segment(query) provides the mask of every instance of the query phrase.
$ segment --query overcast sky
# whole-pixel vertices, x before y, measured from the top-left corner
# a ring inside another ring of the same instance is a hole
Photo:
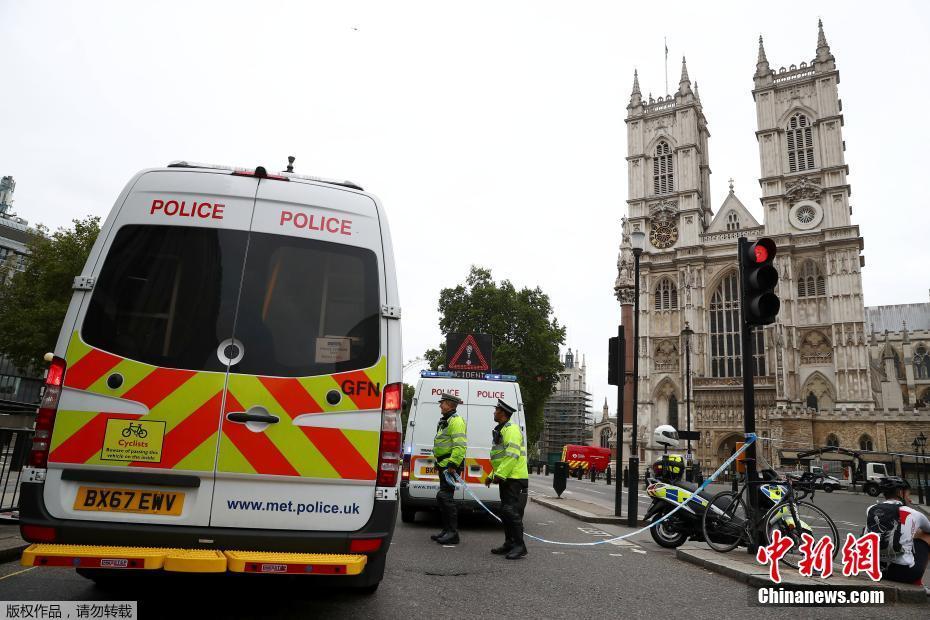
[[[585,353],[596,412],[616,391],[606,384],[606,339],[616,332],[620,308],[613,294],[620,225],[627,195],[625,118],[634,67],[638,68],[643,94],[664,95],[663,37],[667,37],[669,89],[676,90],[682,54],[687,55],[690,78],[698,83],[709,127],[712,201],[715,211],[725,198],[730,175],[741,199],[761,221],[752,83],[760,33],[773,69],[813,59],[820,16],[840,72],[854,221],[865,237],[864,297],[868,305],[927,302],[930,274],[927,268],[926,152],[930,131],[922,105],[930,100],[929,15],[924,3],[854,2],[461,2],[37,2],[0,0],[0,173],[17,179],[15,209],[21,217],[56,228],[88,214],[105,216],[122,187],[137,170],[179,159],[281,169],[294,154],[297,172],[354,180],[381,198],[387,210],[395,247],[404,317],[404,356],[408,362],[439,342],[437,303],[440,288],[462,282],[470,264],[482,265],[519,286],[539,286],[549,294],[570,346]]]

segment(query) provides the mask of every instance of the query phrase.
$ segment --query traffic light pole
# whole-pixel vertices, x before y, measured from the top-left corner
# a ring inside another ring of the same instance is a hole
[[[624,412],[625,378],[625,329],[621,323],[618,327],[618,347],[616,364],[618,369],[617,417],[617,433],[616,437],[617,447],[615,494],[615,516],[620,517],[622,510],[623,464],[623,450],[622,439]]]
[[[749,244],[746,237],[739,237],[738,244],[740,283],[740,312],[743,383],[743,399],[744,431],[747,436],[755,433],[753,366],[754,359],[753,350],[752,328],[747,321],[747,310],[748,302],[746,292],[747,286],[745,277],[746,271],[746,258]],[[759,510],[756,462],[756,442],[751,442],[744,454],[744,461],[749,498],[747,517],[750,523],[756,523]],[[757,552],[760,540],[758,529],[753,526],[747,551],[754,556]]]

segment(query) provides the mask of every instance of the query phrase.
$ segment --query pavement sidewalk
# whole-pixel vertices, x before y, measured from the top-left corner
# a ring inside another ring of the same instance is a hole
[[[885,591],[885,603],[928,604],[928,597],[923,588],[919,586],[884,581],[875,583],[866,577],[844,577],[835,573],[827,579],[801,577],[796,570],[784,565],[780,571],[782,581],[777,587],[787,589],[797,589],[798,587],[846,591]],[[770,579],[768,566],[760,564],[742,548],[726,553],[719,553],[702,544],[688,543],[677,549],[676,555],[679,559],[747,584],[752,587],[771,587],[775,585]]]
[[[0,562],[7,562],[19,558],[24,550],[30,545],[20,537],[19,524],[8,524],[4,523],[0,525]]]
[[[532,501],[566,515],[588,523],[627,525],[627,517],[615,517],[613,508],[604,505],[577,499],[544,495],[532,495]],[[640,520],[639,525],[645,525],[644,521]]]

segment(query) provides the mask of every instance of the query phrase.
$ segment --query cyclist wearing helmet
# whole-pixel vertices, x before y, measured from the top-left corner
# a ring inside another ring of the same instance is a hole
[[[901,553],[891,558],[889,567],[883,572],[883,578],[892,581],[922,585],[922,578],[928,564],[928,554],[930,554],[930,519],[921,511],[910,505],[909,484],[902,478],[893,476],[882,479],[879,486],[885,498],[884,504],[898,505],[901,524],[900,537]]]

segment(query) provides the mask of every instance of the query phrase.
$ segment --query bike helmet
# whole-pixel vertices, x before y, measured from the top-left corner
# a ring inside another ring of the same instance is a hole
[[[670,448],[677,448],[679,445],[679,439],[677,431],[672,425],[659,425],[654,431],[654,441],[658,444]]]
[[[901,489],[910,489],[909,483],[903,478],[896,476],[887,476],[879,481],[878,485],[881,492],[886,492]]]

